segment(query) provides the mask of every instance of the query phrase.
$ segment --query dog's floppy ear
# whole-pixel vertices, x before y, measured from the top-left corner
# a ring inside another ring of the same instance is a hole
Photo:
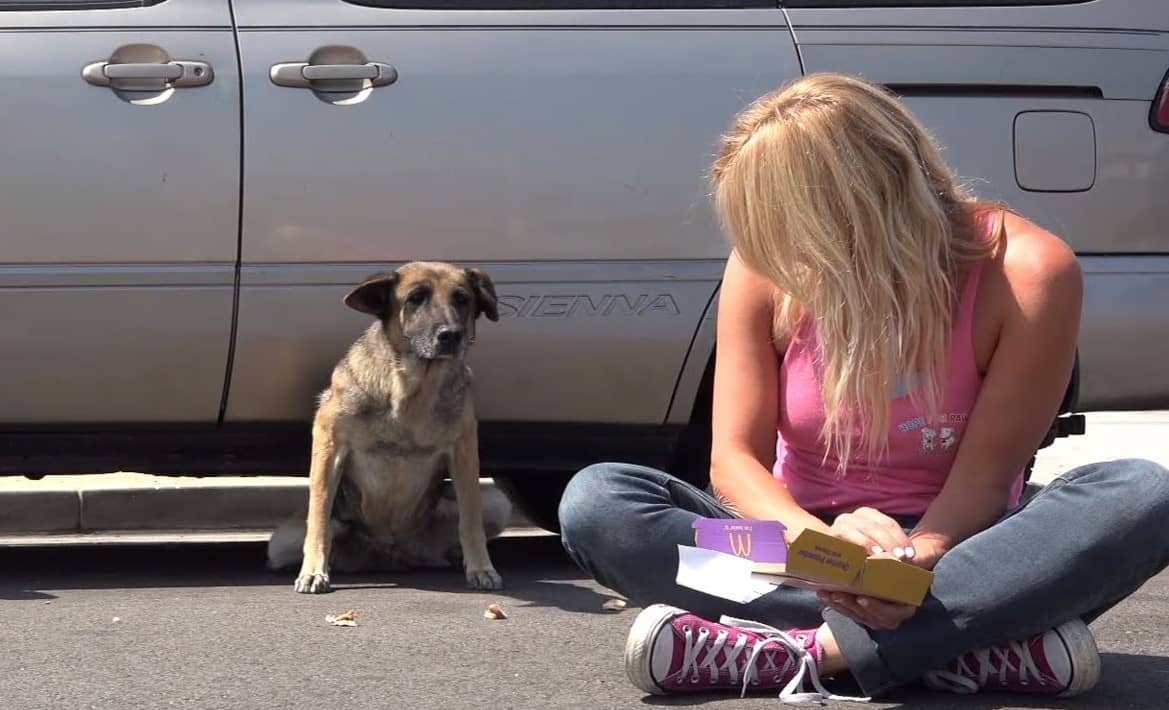
[[[357,311],[375,316],[383,320],[390,316],[394,308],[394,293],[399,277],[397,273],[378,273],[367,278],[347,295],[344,300],[345,305]]]
[[[476,318],[480,315],[484,315],[491,321],[499,321],[497,298],[493,282],[486,272],[478,268],[470,268],[465,271],[469,283],[474,292],[476,301]]]

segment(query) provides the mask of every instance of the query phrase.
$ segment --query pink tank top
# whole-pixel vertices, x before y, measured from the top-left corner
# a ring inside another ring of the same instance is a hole
[[[779,378],[780,411],[778,429],[777,459],[773,472],[801,507],[815,513],[846,513],[866,505],[888,514],[921,515],[940,491],[950,471],[984,378],[976,363],[972,334],[973,310],[983,265],[979,262],[968,273],[953,329],[939,421],[927,421],[904,391],[897,392],[891,406],[888,451],[875,465],[865,459],[857,440],[845,477],[837,475],[837,459],[830,456],[824,461],[824,446],[819,436],[824,419],[819,380],[815,365],[816,341],[810,319],[793,338],[783,358]],[[1011,490],[1011,506],[1018,504],[1024,483],[1021,471]]]

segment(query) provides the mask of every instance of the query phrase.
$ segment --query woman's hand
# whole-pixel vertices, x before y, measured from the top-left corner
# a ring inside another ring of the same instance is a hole
[[[890,517],[873,508],[863,507],[849,513],[842,514],[836,517],[829,531],[832,536],[863,546],[872,556],[897,559],[916,564],[936,562],[926,550],[919,551],[899,523]],[[870,597],[842,592],[819,591],[817,596],[826,606],[871,629],[888,630],[895,629],[916,612],[917,607],[880,600]]]
[[[828,533],[840,539],[860,545],[873,556],[887,553],[897,559],[911,560],[916,556],[916,551],[910,538],[897,522],[881,512],[869,507],[861,507],[851,513],[845,513],[836,517]]]
[[[830,608],[871,629],[892,630],[914,615],[918,607],[889,602],[868,597],[841,592],[819,591],[818,596],[820,601]]]
[[[938,536],[915,531],[910,534],[911,542],[914,553],[913,557],[905,561],[927,570],[932,570],[937,563],[948,550],[944,540]]]

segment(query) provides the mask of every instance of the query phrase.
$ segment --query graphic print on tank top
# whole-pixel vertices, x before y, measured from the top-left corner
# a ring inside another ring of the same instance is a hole
[[[947,453],[955,449],[960,439],[969,415],[968,410],[959,412],[943,412],[934,422],[927,422],[926,417],[919,415],[897,423],[897,431],[903,433],[916,431],[920,433],[920,445],[918,451],[919,455],[935,455]],[[893,399],[897,400],[908,396],[912,388],[916,388],[920,380],[920,374],[915,372],[899,378],[893,394]]]
[[[925,415],[918,415],[900,422],[896,425],[899,433],[919,432],[919,442],[918,455],[929,456],[956,452],[957,445],[961,440],[969,414],[966,410],[959,412],[945,412],[930,423]]]

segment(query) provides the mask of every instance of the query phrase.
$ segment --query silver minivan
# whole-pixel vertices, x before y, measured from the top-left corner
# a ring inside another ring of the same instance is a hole
[[[728,247],[712,216],[704,174],[720,133],[745,102],[800,73],[830,70],[862,74],[899,92],[939,136],[953,165],[984,196],[1004,199],[1068,240],[1082,257],[1087,293],[1080,351],[1078,408],[1085,410],[1169,407],[1169,175],[1169,2],[1152,0],[0,0],[0,310],[4,331],[0,357],[0,469],[11,474],[126,469],[174,473],[305,473],[313,397],[365,321],[340,305],[343,292],[366,273],[419,257],[483,265],[499,285],[501,321],[482,332],[474,353],[485,473],[505,482],[531,517],[550,526],[565,474],[595,460],[623,459],[665,466],[701,483],[719,281]]]

